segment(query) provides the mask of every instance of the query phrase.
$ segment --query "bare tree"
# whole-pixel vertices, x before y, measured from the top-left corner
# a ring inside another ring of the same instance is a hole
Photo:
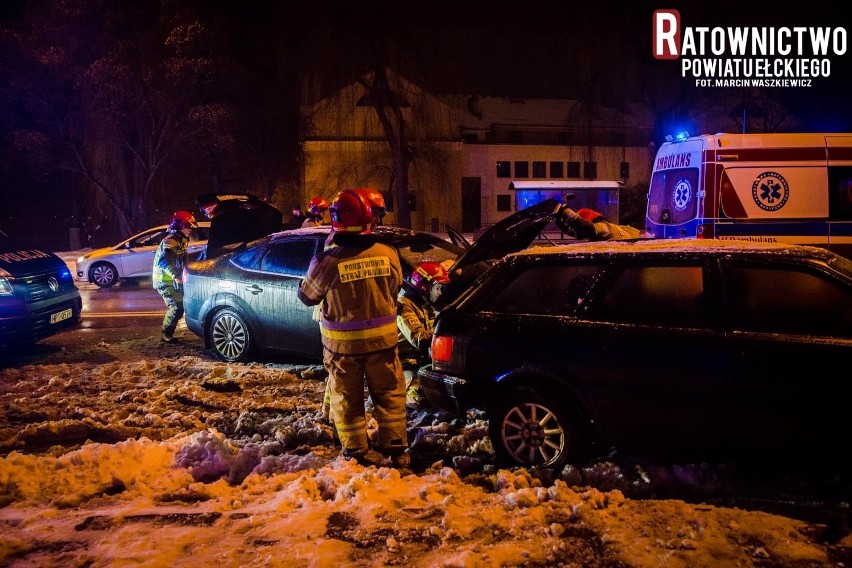
[[[150,225],[153,202],[164,206],[189,203],[185,179],[178,174],[196,169],[172,167],[179,157],[187,158],[187,147],[199,148],[208,157],[208,168],[231,142],[224,132],[230,109],[210,95],[229,67],[224,61],[215,37],[204,23],[181,11],[180,2],[117,3],[87,0],[81,2],[34,4],[25,28],[14,36],[15,56],[6,89],[25,106],[31,119],[22,141],[47,137],[52,143],[42,147],[55,152],[58,168],[78,175],[91,203],[112,218],[121,234],[129,234]]]

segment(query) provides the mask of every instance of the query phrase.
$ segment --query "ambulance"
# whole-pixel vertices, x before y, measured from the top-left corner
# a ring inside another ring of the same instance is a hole
[[[747,240],[812,245],[830,249],[852,259],[852,133],[810,133],[736,134],[720,133],[709,135],[668,137],[658,150],[653,167],[647,203],[646,228],[648,236],[656,238],[681,238],[688,237]]]

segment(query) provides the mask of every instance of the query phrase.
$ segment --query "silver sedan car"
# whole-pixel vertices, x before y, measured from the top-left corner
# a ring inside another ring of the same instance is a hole
[[[123,279],[152,277],[154,255],[158,246],[167,233],[168,225],[161,225],[141,232],[113,246],[95,249],[84,254],[77,259],[76,277],[78,281],[95,283],[98,287],[105,288],[113,286]],[[198,227],[192,230],[188,249],[190,253],[201,251],[206,247],[210,222],[200,222]]]
[[[252,242],[239,244],[208,260],[191,260],[184,271],[184,303],[186,324],[191,331],[204,339],[205,345],[226,361],[247,361],[276,351],[321,361],[322,348],[318,321],[313,318],[314,307],[305,307],[297,297],[297,290],[315,253],[322,250],[331,228],[326,226],[277,232]],[[382,226],[373,231],[382,241],[397,248],[406,277],[421,261],[435,261],[451,267],[465,250],[448,241],[429,233],[394,227]]]

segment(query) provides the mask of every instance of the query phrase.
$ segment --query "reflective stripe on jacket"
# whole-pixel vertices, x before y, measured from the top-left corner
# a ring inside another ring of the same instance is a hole
[[[153,287],[157,288],[159,284],[172,285],[176,279],[180,279],[182,270],[186,262],[189,239],[179,232],[171,232],[162,240],[155,254],[153,264],[152,279]]]
[[[398,300],[398,307],[397,324],[399,331],[399,356],[405,365],[408,359],[419,361],[427,357],[434,330],[434,324],[435,314],[430,304],[426,303],[422,304],[415,299],[406,294],[404,290],[399,293]]]
[[[402,282],[402,272],[399,258],[396,248],[369,240],[364,247],[341,245],[326,250],[313,258],[305,278],[300,285],[299,294],[308,300],[309,305],[322,301],[321,335],[324,347],[335,353],[350,354],[369,353],[394,347],[398,340],[396,299]]]

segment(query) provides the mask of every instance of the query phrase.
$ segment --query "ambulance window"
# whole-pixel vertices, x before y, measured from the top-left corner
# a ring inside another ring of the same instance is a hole
[[[832,167],[829,174],[830,178],[830,203],[829,216],[831,221],[842,220],[852,220],[852,168],[846,167]]]
[[[698,168],[682,168],[655,172],[652,178],[649,193],[649,216],[652,221],[659,223],[682,224],[695,218],[697,210]]]

